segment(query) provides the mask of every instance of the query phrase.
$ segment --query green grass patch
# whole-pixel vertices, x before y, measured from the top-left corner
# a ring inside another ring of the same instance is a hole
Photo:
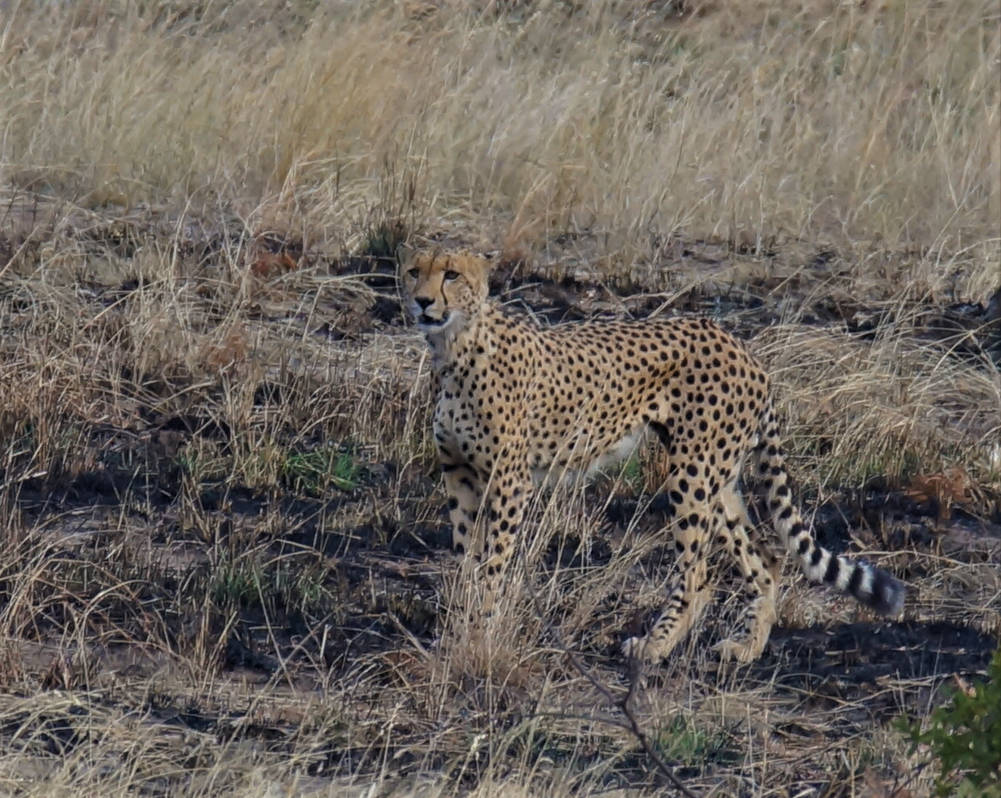
[[[281,474],[283,483],[296,492],[313,496],[320,495],[332,488],[349,492],[359,486],[364,474],[364,469],[352,449],[346,449],[330,447],[317,449],[306,452],[294,452],[289,454],[282,465]]]
[[[303,563],[301,559],[283,558],[264,559],[257,554],[222,560],[212,573],[209,588],[209,596],[217,606],[244,609],[263,609],[288,615],[311,616],[324,616],[338,605],[337,597],[325,582],[326,570],[318,563]]]
[[[710,730],[699,727],[691,718],[677,715],[657,733],[653,741],[654,746],[666,760],[688,767],[703,767],[707,763],[732,763],[739,760],[739,752],[731,746],[730,737],[720,730]]]

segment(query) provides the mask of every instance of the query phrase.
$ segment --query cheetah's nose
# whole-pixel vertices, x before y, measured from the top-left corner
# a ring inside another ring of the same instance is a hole
[[[434,302],[433,298],[429,297],[415,297],[415,301],[423,312],[425,310]]]

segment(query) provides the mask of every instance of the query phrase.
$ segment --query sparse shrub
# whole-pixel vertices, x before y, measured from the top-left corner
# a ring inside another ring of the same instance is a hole
[[[368,217],[363,224],[363,244],[359,254],[379,259],[394,258],[400,245],[404,243],[410,234],[420,226],[418,221],[423,200],[420,195],[419,172],[412,169],[399,170],[394,160],[386,160],[379,183],[379,203],[369,209]]]
[[[384,219],[366,228],[365,241],[362,248],[361,254],[377,258],[390,258],[394,256],[398,247],[407,239],[407,229],[403,222],[397,219]]]
[[[902,724],[915,748],[920,744],[928,745],[941,770],[937,783],[937,794],[984,798],[1001,798],[1001,647],[994,654],[988,669],[988,680],[967,689],[955,689],[949,702],[937,708],[932,714],[928,728],[922,732],[920,722]]]

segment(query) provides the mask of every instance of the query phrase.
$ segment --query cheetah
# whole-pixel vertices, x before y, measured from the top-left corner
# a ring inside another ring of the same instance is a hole
[[[816,542],[793,502],[767,375],[745,346],[709,319],[691,318],[577,322],[546,327],[507,315],[488,295],[489,261],[468,251],[401,251],[399,277],[408,308],[430,345],[436,404],[433,414],[433,435],[446,489],[453,545],[483,582],[487,613],[509,563],[534,485],[550,471],[586,471],[614,456],[628,454],[641,434],[651,429],[662,443],[667,475],[664,483],[678,563],[662,610],[646,635],[625,640],[623,654],[654,663],[666,658],[697,622],[711,598],[707,561],[711,550],[727,554],[740,571],[750,601],[741,633],[714,646],[723,660],[752,661],[761,654],[775,620],[780,561],[775,548],[756,534],[740,492],[738,479],[758,485],[782,549],[795,557],[810,583],[825,583],[885,615],[897,615],[903,607],[905,588],[884,570],[831,553]]]

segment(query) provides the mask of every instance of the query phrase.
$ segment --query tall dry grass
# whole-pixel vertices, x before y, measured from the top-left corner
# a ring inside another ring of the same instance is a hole
[[[321,4],[264,0],[156,3],[88,0],[76,4],[5,2],[0,54],[0,177],[18,186],[73,196],[85,204],[157,202],[227,206],[268,221],[308,218],[310,234],[348,242],[387,195],[410,184],[420,224],[459,230],[475,218],[485,239],[536,248],[547,234],[588,231],[601,234],[605,250],[649,257],[672,235],[719,238],[760,249],[791,238],[852,250],[911,249],[948,255],[992,241],[980,256],[996,267],[1001,205],[1001,119],[999,115],[1001,36],[996,5],[986,0],[951,3],[840,3],[827,0],[687,6],[615,2]]]
[[[806,493],[848,508],[844,493],[880,476],[899,493],[962,469],[962,524],[892,553],[864,552],[909,580],[914,649],[927,621],[997,634],[997,539],[968,531],[997,510],[1001,385],[984,331],[936,332],[946,302],[986,300],[1000,284],[999,17],[994,3],[849,3],[437,2],[319,3],[308,0],[83,0],[73,3],[0,0],[0,764],[0,793],[32,795],[500,795],[663,794],[664,786],[611,702],[567,660],[577,650],[618,700],[630,687],[616,651],[629,625],[659,605],[671,564],[655,503],[656,473],[645,481],[633,462],[603,481],[541,493],[493,635],[485,641],[461,625],[470,592],[448,555],[428,429],[427,361],[419,335],[398,330],[390,285],[356,276],[378,263],[330,255],[385,254],[399,235],[444,235],[535,257],[539,275],[560,273],[566,253],[612,277],[643,270],[668,307],[694,286],[711,314],[726,315],[732,293],[764,309],[726,320],[758,334],[753,344],[774,372],[795,472]],[[921,717],[944,670],[874,682],[869,690],[803,681],[791,642],[759,669],[712,673],[707,643],[732,632],[741,604],[737,590],[653,679],[634,708],[658,750],[700,795],[931,789],[887,717],[906,711]],[[831,608],[830,595],[790,581],[781,602],[784,626],[866,619],[853,607]],[[806,670],[856,655],[820,641]],[[600,306],[583,290],[574,298],[586,312],[629,307],[629,297]],[[856,529],[855,549],[881,545],[873,530]],[[836,322],[821,326],[813,316],[833,306]]]
[[[756,338],[756,351],[770,364],[786,426],[788,445],[794,449],[797,464],[815,485],[861,488],[873,479],[889,480],[896,487],[921,474],[940,473],[952,466],[968,470],[969,484],[978,483],[1001,496],[1001,376],[996,365],[982,352],[979,360],[956,358],[955,348],[962,336],[938,342],[916,341],[913,318],[897,318],[887,323],[872,342],[838,328],[826,329],[803,325],[772,326]]]

